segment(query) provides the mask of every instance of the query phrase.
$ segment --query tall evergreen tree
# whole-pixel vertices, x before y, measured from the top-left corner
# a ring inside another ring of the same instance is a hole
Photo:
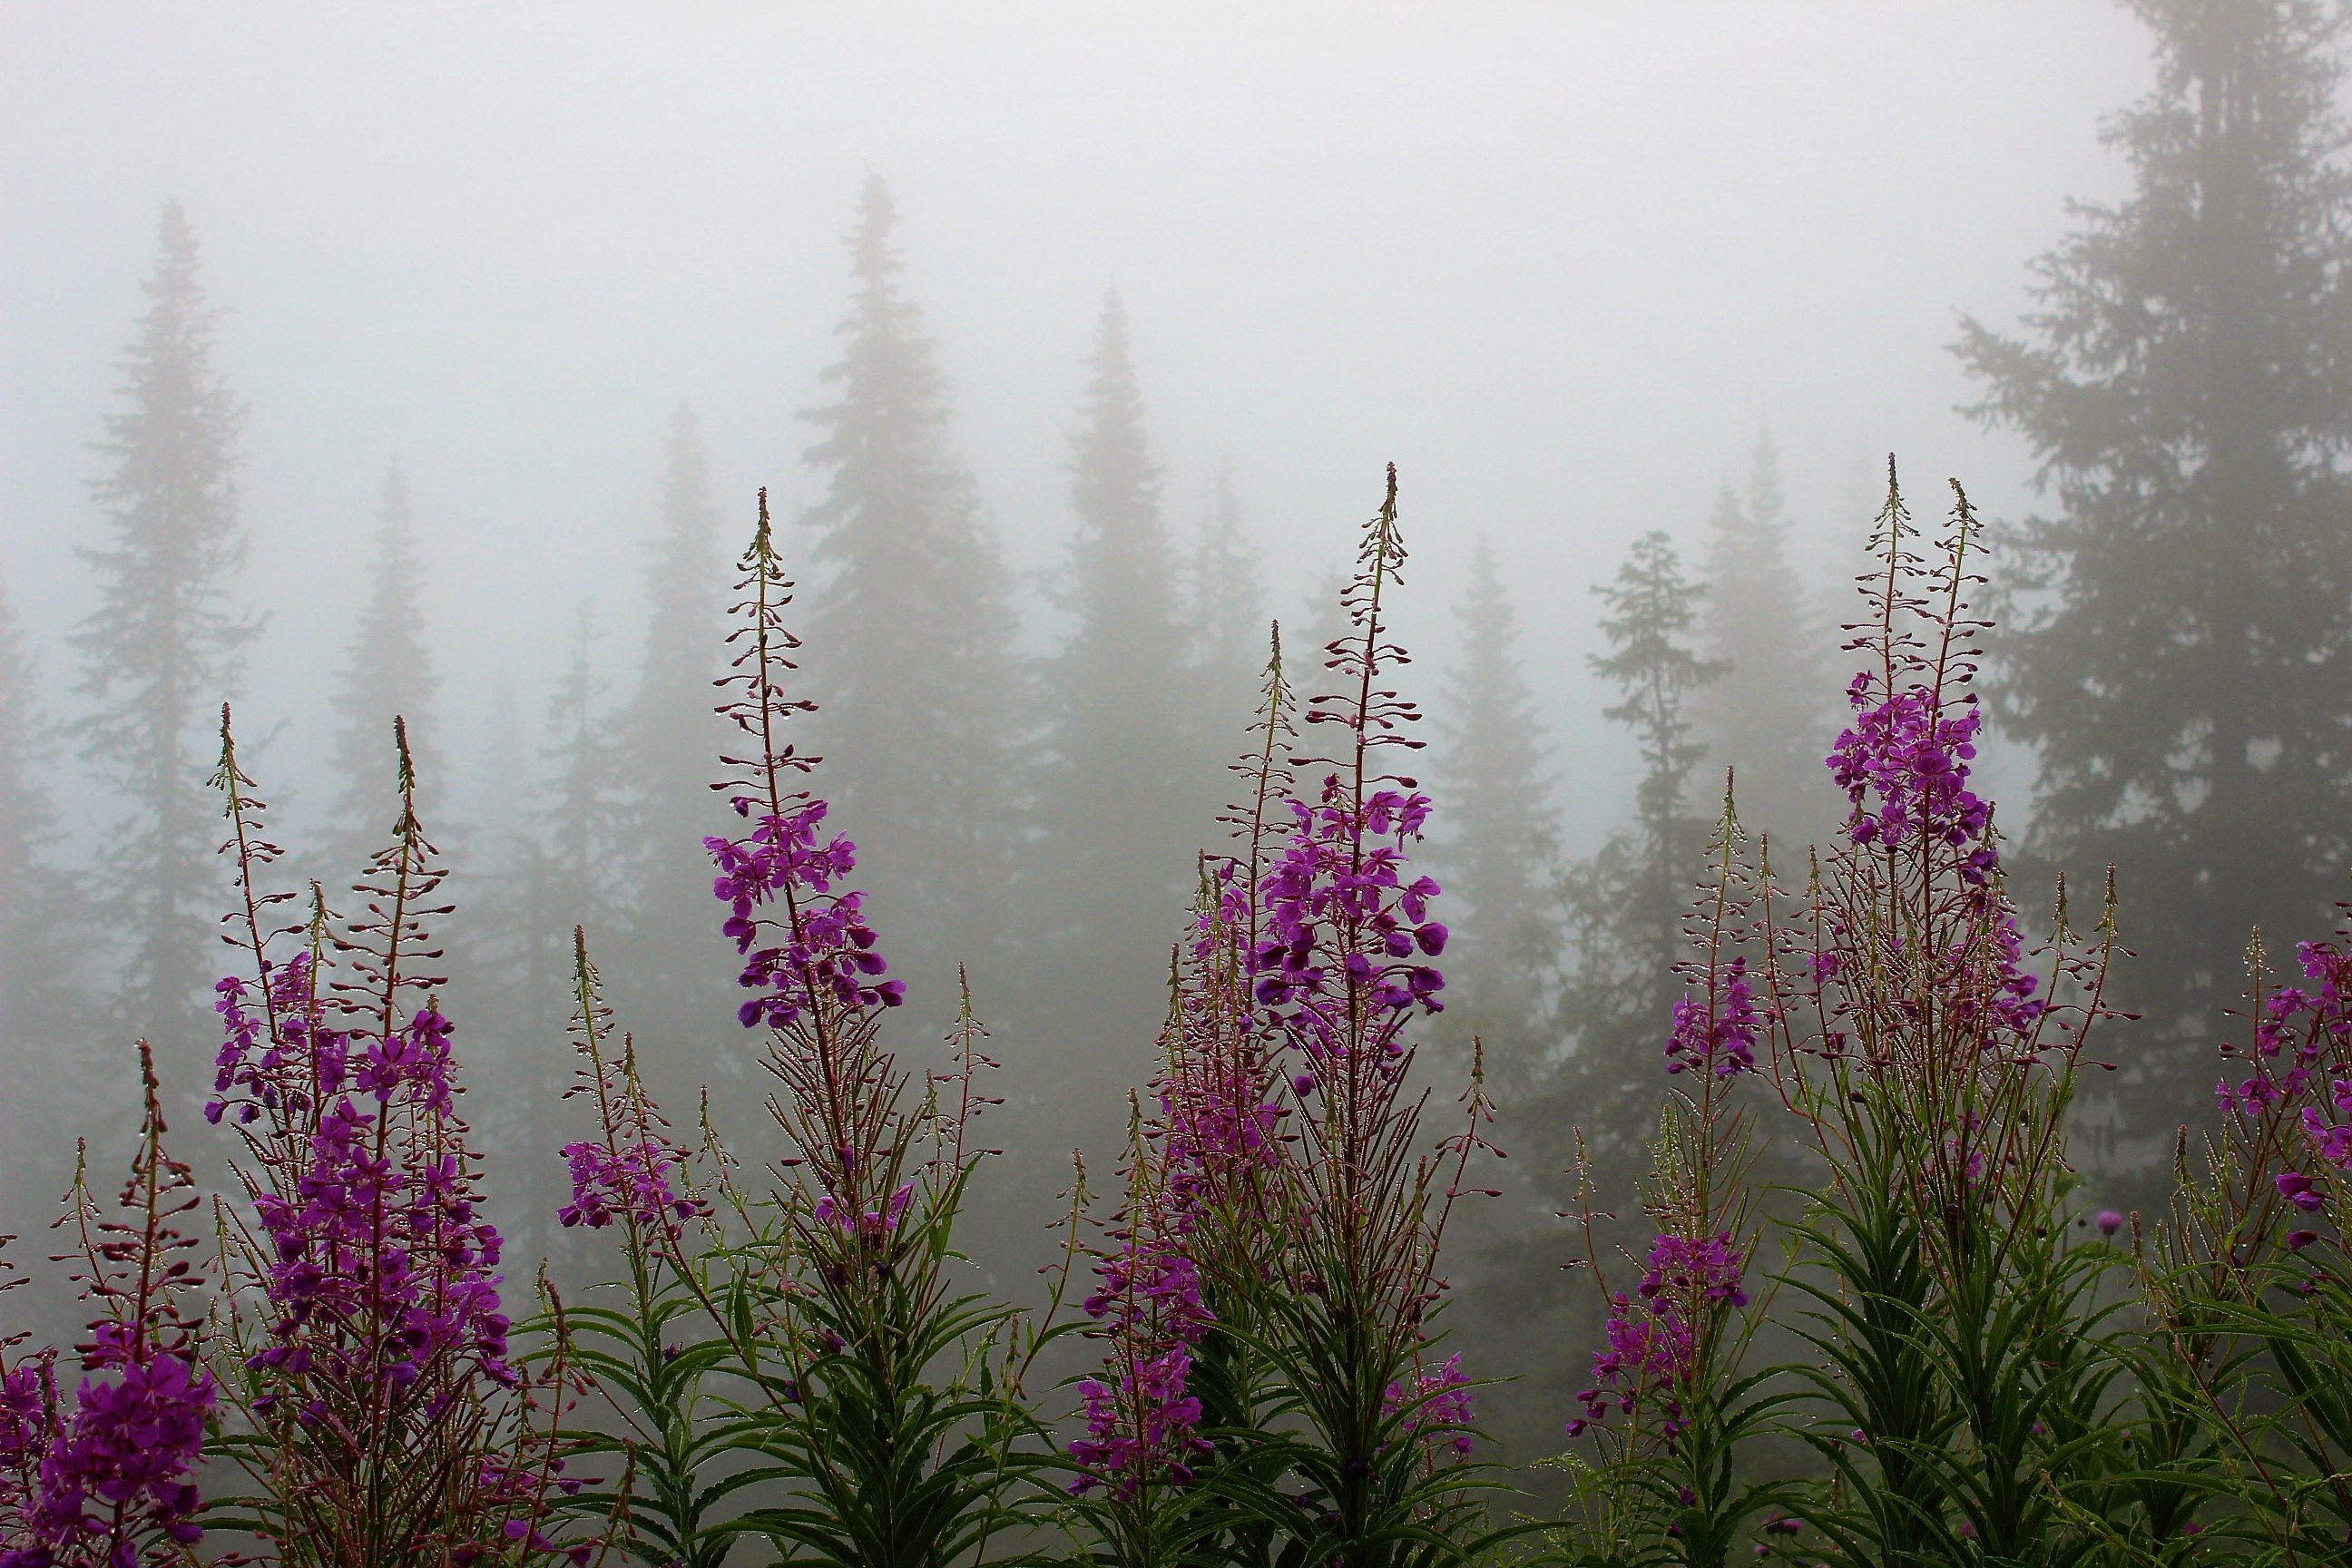
[[[911,970],[918,1016],[952,1014],[954,961],[982,962],[1001,945],[1003,897],[1014,835],[1012,719],[1016,693],[1006,567],[978,517],[969,479],[949,452],[947,389],[919,310],[902,292],[897,211],[884,182],[869,178],[849,241],[856,292],[841,330],[846,351],[823,375],[837,399],[806,416],[822,433],[807,459],[828,477],[827,493],[807,514],[821,578],[806,599],[804,670],[809,694],[822,704],[810,732],[825,754],[838,826],[858,842],[870,904]]]
[[[1508,1103],[1531,1087],[1544,1069],[1555,1036],[1549,1018],[1551,982],[1560,958],[1561,933],[1558,893],[1560,847],[1539,721],[1519,661],[1517,621],[1490,542],[1481,536],[1473,552],[1467,594],[1457,611],[1458,653],[1440,710],[1446,743],[1433,770],[1439,775],[1439,816],[1450,826],[1434,857],[1454,910],[1449,954],[1448,1019],[1463,1041],[1475,1035],[1486,1042],[1488,1067],[1498,1094]]]
[[[1069,466],[1077,526],[1055,597],[1074,622],[1066,643],[1043,671],[1043,753],[1034,779],[1041,892],[1055,983],[1041,988],[1037,1033],[1059,1046],[1056,1100],[1109,1131],[1150,1049],[1166,1007],[1165,955],[1214,811],[1210,798],[1223,777],[1192,734],[1198,709],[1186,676],[1187,631],[1181,616],[1181,589],[1160,508],[1161,468],[1150,451],[1124,310],[1115,291],[1104,300]]]
[[[1777,448],[1768,431],[1759,433],[1745,492],[1724,487],[1712,521],[1705,566],[1708,586],[1699,645],[1721,671],[1719,678],[1694,690],[1690,706],[1696,737],[1705,742],[1714,776],[1709,794],[1726,768],[1736,769],[1738,812],[1748,827],[1794,846],[1821,837],[1836,817],[1837,800],[1822,764],[1840,726],[1827,653],[1832,645],[1788,554],[1788,523]]]
[[[2133,191],[2120,205],[2073,204],[2076,231],[2033,265],[2035,308],[2016,338],[1968,321],[1957,352],[1988,390],[1977,413],[2029,438],[2057,510],[2011,534],[1996,712],[2008,731],[2037,749],[2042,767],[2026,848],[2095,881],[2105,862],[2119,867],[2127,935],[2141,955],[2118,982],[2160,1037],[2135,1053],[2120,1091],[2136,1137],[2114,1159],[2160,1156],[2174,1125],[2202,1103],[2206,1040],[2241,989],[2240,947],[2254,926],[2274,935],[2321,929],[2352,850],[2352,175],[2338,101],[2346,13],[2319,0],[2137,0],[2133,9],[2155,34],[2158,80],[2147,98],[2107,121],[2103,136],[2131,164]]]
[[[744,1054],[729,1048],[740,1035],[727,1009],[711,1005],[731,984],[739,963],[713,924],[707,837],[728,830],[725,807],[709,787],[725,736],[714,712],[714,682],[723,668],[723,611],[729,577],[707,454],[694,411],[683,402],[672,416],[660,515],[646,566],[648,616],[636,688],[614,724],[614,747],[618,785],[614,847],[623,904],[617,942],[594,931],[614,999],[638,1032],[641,1063],[664,1098],[681,1105],[723,1071],[742,1069]]]
[[[89,1125],[98,1090],[89,1068],[90,1019],[77,1016],[78,952],[88,941],[88,910],[74,881],[54,858],[60,820],[37,773],[52,753],[53,732],[40,711],[36,694],[37,666],[8,594],[0,580],[0,1230],[21,1234],[64,1188],[70,1171],[73,1146],[66,1129]]]
[[[188,1037],[198,1030],[215,917],[225,884],[214,861],[214,811],[207,795],[210,725],[224,697],[233,694],[259,619],[234,605],[230,589],[247,552],[235,476],[243,412],[212,364],[217,317],[200,285],[198,241],[179,205],[163,209],[156,268],[143,287],[151,302],[123,358],[125,410],[109,417],[100,450],[115,459],[113,472],[91,487],[111,524],[105,543],[81,551],[98,575],[99,605],[73,637],[85,660],[79,691],[94,704],[79,726],[89,763],[120,787],[131,810],[102,854],[103,898],[126,944],[119,997],[127,1020],[158,1038]]]
[[[1105,301],[1070,468],[1078,527],[1058,597],[1076,620],[1070,638],[1045,675],[1047,722],[1036,795],[1052,919],[1091,954],[1071,971],[1093,976],[1084,994],[1064,993],[1097,1037],[1133,1037],[1138,1052],[1148,1048],[1166,1002],[1157,955],[1164,951],[1209,820],[1199,812],[1213,767],[1192,742],[1182,672],[1186,638],[1169,542],[1160,510],[1160,468],[1150,453],[1123,310],[1115,293]],[[1098,1049],[1088,1055],[1108,1082],[1129,1083],[1133,1076],[1113,1053]]]
[[[1686,576],[1669,536],[1654,531],[1637,541],[1613,583],[1594,589],[1609,608],[1600,625],[1612,651],[1591,658],[1592,670],[1617,687],[1621,699],[1604,715],[1633,732],[1641,760],[1633,821],[1571,869],[1565,884],[1572,944],[1571,965],[1560,994],[1560,1022],[1572,1043],[1562,1082],[1563,1119],[1583,1126],[1594,1152],[1616,1170],[1637,1173],[1654,1123],[1662,1032],[1681,984],[1673,967],[1683,957],[1682,920],[1704,848],[1707,821],[1690,811],[1693,775],[1706,749],[1692,737],[1691,699],[1724,671],[1691,646],[1706,587]]]
[[[1196,537],[1187,572],[1186,620],[1192,665],[1197,671],[1201,726],[1208,736],[1218,739],[1239,731],[1251,710],[1263,662],[1258,651],[1266,637],[1267,620],[1258,560],[1244,526],[1243,504],[1230,460],[1221,461],[1208,484],[1202,528]]]
[[[1497,1394],[1491,1420],[1506,1447],[1530,1458],[1557,1449],[1559,1412],[1585,1381],[1600,1331],[1589,1294],[1570,1293],[1560,1264],[1578,1243],[1552,1216],[1576,1208],[1580,1194],[1570,1171],[1580,1150],[1592,1161],[1597,1208],[1631,1218],[1663,1098],[1662,1050],[1679,984],[1670,966],[1683,955],[1680,935],[1687,889],[1700,872],[1706,828],[1687,808],[1693,776],[1706,748],[1692,737],[1690,699],[1719,672],[1692,647],[1706,589],[1686,576],[1669,537],[1657,531],[1640,538],[1613,583],[1598,586],[1610,652],[1590,662],[1621,694],[1606,715],[1633,732],[1643,765],[1633,819],[1592,855],[1569,866],[1557,885],[1567,948],[1550,1032],[1564,1041],[1564,1054],[1528,1061],[1522,1076],[1498,1062],[1498,1138],[1512,1158],[1486,1238],[1465,1277],[1465,1310],[1470,1330],[1531,1346],[1518,1387]]]
[[[404,468],[396,456],[389,466],[382,492],[369,577],[334,707],[339,721],[331,756],[338,792],[332,826],[325,839],[332,857],[326,872],[334,881],[352,876],[384,839],[391,795],[383,784],[394,769],[393,729],[395,717],[404,718],[417,780],[417,805],[426,822],[436,822],[445,783],[431,708],[439,683],[432,660],[425,620],[425,604],[410,488]]]
[[[485,1147],[501,1149],[516,1173],[508,1218],[529,1250],[553,1251],[552,1219],[563,1192],[559,1148],[580,1124],[562,1100],[573,1066],[563,1026],[572,1011],[573,928],[584,926],[592,938],[614,924],[618,809],[614,742],[603,701],[605,688],[590,658],[595,639],[593,610],[584,604],[578,612],[571,654],[550,700],[534,795],[540,805],[513,823],[510,839],[491,857],[497,872],[483,909],[484,934],[476,952],[492,984],[474,988],[488,1077],[499,1088],[481,1112]]]

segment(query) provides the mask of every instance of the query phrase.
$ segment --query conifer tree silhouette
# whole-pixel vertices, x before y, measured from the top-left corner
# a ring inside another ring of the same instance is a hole
[[[1717,679],[1694,689],[1690,702],[1695,735],[1707,745],[1708,776],[1698,780],[1702,794],[1714,795],[1725,769],[1737,769],[1738,815],[1751,833],[1764,833],[1793,848],[1823,837],[1839,818],[1839,803],[1822,763],[1840,727],[1842,714],[1833,702],[1839,681],[1827,657],[1837,639],[1819,623],[1806,588],[1789,559],[1787,517],[1777,448],[1768,430],[1759,434],[1745,490],[1723,488],[1711,523],[1704,567],[1707,587],[1697,645],[1721,670]],[[1711,816],[1717,801],[1694,801],[1694,809]]]
[[[236,477],[244,414],[212,363],[218,318],[199,280],[199,242],[177,202],[163,208],[156,268],[143,286],[150,304],[122,360],[124,410],[108,417],[101,450],[115,465],[91,489],[110,521],[105,542],[81,551],[98,576],[98,605],[72,638],[84,658],[79,690],[92,705],[77,727],[89,764],[120,789],[130,809],[101,856],[101,895],[125,945],[118,994],[124,1017],[155,1038],[192,1038],[202,1027],[205,977],[212,961],[211,924],[226,881],[215,862],[214,811],[204,788],[211,769],[210,729],[222,700],[234,694],[260,618],[236,605],[230,591],[247,552]]]
[[[4,579],[0,581],[0,1230],[20,1234],[47,1215],[71,1173],[72,1140],[62,1129],[87,1124],[101,1109],[90,1018],[76,1016],[80,954],[89,940],[89,911],[81,889],[55,857],[60,819],[38,773],[54,752],[55,733],[37,700],[37,666]],[[125,1097],[109,1110],[122,1110],[131,1102]]]
[[[1536,1083],[1557,1043],[1549,1005],[1563,938],[1558,886],[1561,867],[1557,816],[1549,799],[1542,730],[1520,662],[1517,620],[1491,542],[1482,535],[1473,550],[1467,591],[1456,612],[1458,652],[1439,709],[1444,742],[1432,765],[1443,820],[1451,826],[1432,854],[1454,910],[1449,953],[1449,1026],[1457,1038],[1483,1037],[1495,1091],[1507,1103]]]
[[[379,506],[373,557],[334,707],[339,722],[331,752],[334,777],[340,786],[326,842],[331,858],[323,872],[331,886],[355,872],[384,837],[392,795],[384,786],[394,763],[388,741],[395,717],[404,718],[416,776],[419,809],[436,820],[444,779],[432,709],[440,681],[434,668],[425,613],[426,603],[409,480],[397,456],[388,467]]]
[[[869,177],[848,242],[855,289],[842,357],[823,374],[835,400],[805,415],[821,434],[806,458],[826,479],[826,492],[803,519],[814,538],[803,674],[820,708],[810,727],[813,749],[826,755],[836,826],[857,842],[871,904],[897,933],[917,1016],[952,1017],[954,962],[970,961],[980,973],[1005,943],[1003,900],[1015,833],[1013,717],[1018,694],[1006,571],[948,441],[948,390],[919,309],[903,292],[897,210],[885,182]]]
[[[617,788],[613,841],[621,932],[605,949],[618,955],[611,983],[616,1002],[641,1031],[641,1064],[672,1103],[688,1104],[695,1089],[744,1058],[724,1047],[733,1042],[727,1009],[709,1003],[731,985],[737,963],[707,919],[712,871],[704,838],[730,830],[731,819],[709,785],[725,734],[714,710],[715,681],[722,670],[726,574],[720,508],[712,494],[708,457],[692,407],[682,403],[672,416],[658,529],[649,542],[646,638],[634,692],[615,718],[613,741]]]
[[[2130,163],[2132,192],[2118,204],[2073,203],[2075,231],[2032,266],[2034,306],[2013,338],[1969,319],[1956,352],[1986,390],[1978,416],[2026,436],[2054,510],[2011,533],[1993,666],[1997,722],[2038,751],[2041,770],[2019,873],[2031,885],[2058,867],[2090,887],[2117,866],[2127,939],[2141,957],[2119,968],[2116,988],[2147,1022],[2117,1084],[2134,1136],[2107,1154],[2128,1163],[2158,1161],[2172,1149],[2174,1125],[2210,1104],[2206,1048],[2240,994],[2248,933],[2325,930],[2352,849],[2352,180],[2340,93],[2346,14],[2315,0],[2138,0],[2132,7],[2156,36],[2157,86],[2106,122],[2103,138]]]
[[[1066,1094],[1098,1090],[1107,1128],[1150,1049],[1166,1005],[1165,955],[1213,814],[1208,804],[1219,770],[1194,733],[1181,593],[1160,508],[1161,468],[1150,450],[1124,309],[1115,291],[1104,299],[1069,465],[1077,527],[1054,595],[1073,623],[1067,640],[1043,669],[1041,754],[1034,784],[1041,894],[1061,982],[1048,988],[1040,1027],[1070,1048],[1060,1056]]]

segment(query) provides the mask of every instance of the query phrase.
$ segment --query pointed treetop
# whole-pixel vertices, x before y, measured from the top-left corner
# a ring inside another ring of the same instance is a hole
[[[854,275],[870,286],[881,286],[904,268],[903,258],[892,242],[900,217],[887,183],[879,174],[869,174],[861,194],[858,222],[845,241],[852,254]]]

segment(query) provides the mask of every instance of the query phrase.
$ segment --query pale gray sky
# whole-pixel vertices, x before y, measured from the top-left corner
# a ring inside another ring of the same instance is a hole
[[[623,679],[668,408],[683,395],[702,409],[723,494],[743,520],[762,481],[788,509],[811,490],[798,457],[846,291],[840,237],[868,169],[895,185],[911,275],[957,386],[961,446],[1017,563],[1051,565],[1071,522],[1062,467],[1089,333],[1106,285],[1126,295],[1176,524],[1192,524],[1205,472],[1231,455],[1286,615],[1399,461],[1418,563],[1408,632],[1434,668],[1470,536],[1491,531],[1515,579],[1545,710],[1576,742],[1597,738],[1587,589],[1648,526],[1696,541],[1716,485],[1742,472],[1759,418],[1774,426],[1808,537],[1854,536],[1857,469],[1895,447],[1928,507],[1958,472],[2000,512],[2024,496],[2022,449],[1950,412],[1969,392],[1945,349],[1960,308],[2008,321],[2021,304],[2022,263],[2062,234],[2065,197],[2118,193],[2125,171],[2095,144],[2095,120],[2147,85],[2144,37],[2101,0],[1790,3],[980,5],[0,5],[0,557],[58,688],[71,671],[59,638],[87,598],[73,549],[99,522],[82,489],[166,196],[184,201],[205,241],[228,374],[252,407],[246,485],[257,553],[248,585],[275,616],[247,705],[309,751],[386,458],[404,454],[416,491],[461,761],[503,668],[534,713],[577,599],[598,598]],[[1632,762],[1615,744],[1568,744],[1559,768],[1591,826],[1616,811]]]

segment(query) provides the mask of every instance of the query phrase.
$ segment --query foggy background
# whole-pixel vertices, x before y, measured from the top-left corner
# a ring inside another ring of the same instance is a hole
[[[1293,631],[1294,673],[1393,460],[1412,560],[1394,612],[1424,707],[1437,865],[1457,900],[1519,852],[1503,839],[1482,870],[1466,805],[1483,781],[1444,694],[1489,655],[1527,688],[1486,721],[1541,748],[1506,784],[1553,844],[1525,860],[1518,948],[1475,893],[1430,1060],[1443,1104],[1481,1031],[1519,1160],[1453,1254],[1465,1325],[1545,1337],[1491,1408],[1507,1443],[1549,1431],[1591,1323],[1558,1279],[1564,1128],[1606,1127],[1610,1179],[1629,1189],[1654,1110],[1665,973],[1626,857],[1680,852],[1686,822],[1637,823],[1637,736],[1608,720],[1601,587],[1654,531],[1702,578],[1724,487],[1748,487],[1760,437],[1777,448],[1793,593],[1756,612],[1812,652],[1795,763],[1822,795],[1772,828],[1824,837],[1839,819],[1818,772],[1847,660],[1831,650],[1892,450],[1923,524],[1942,514],[1948,474],[2003,522],[2035,507],[2029,442],[1956,412],[1986,394],[1952,353],[1964,314],[2007,332],[2029,306],[2027,264],[2069,234],[2069,201],[2122,201],[2133,174],[2097,127],[2154,83],[2147,31],[2105,1],[1821,4],[556,6],[0,5],[0,569],[30,663],[0,669],[0,741],[25,725],[0,804],[46,797],[36,857],[58,880],[0,889],[50,958],[10,958],[0,1224],[37,1224],[76,1131],[104,1131],[129,1037],[153,1034],[177,1106],[200,1097],[215,1042],[193,985],[178,1016],[129,1017],[118,967],[127,918],[103,889],[130,804],[89,762],[74,725],[107,510],[94,496],[167,201],[184,206],[219,325],[212,364],[247,415],[237,475],[251,553],[228,598],[268,615],[236,693],[247,754],[307,876],[390,820],[349,813],[334,746],[389,464],[407,476],[431,695],[435,819],[457,864],[450,1004],[498,1204],[524,1256],[572,1245],[552,1232],[570,923],[583,920],[682,1121],[707,1079],[730,1134],[754,1131],[753,1074],[695,842],[711,806],[688,786],[662,825],[668,901],[604,898],[598,867],[565,848],[576,786],[626,794],[643,756],[564,772],[635,721],[680,402],[699,416],[718,558],[732,561],[768,486],[807,626],[829,603],[806,513],[833,480],[805,461],[852,305],[850,235],[870,179],[887,181],[910,300],[947,375],[948,442],[1003,559],[1005,808],[975,828],[1004,852],[964,938],[908,912],[930,868],[889,862],[896,824],[840,815],[873,865],[875,923],[914,994],[893,1042],[928,1066],[965,956],[1001,1058],[1003,1165],[964,1233],[995,1287],[1021,1289],[1077,1141],[1108,1183],[1129,1085],[1148,1076],[1192,847],[1213,839],[1205,795],[1158,825],[1114,919],[1056,859],[1040,739],[1075,669],[1073,458],[1108,290],[1121,300],[1175,573],[1192,572],[1226,470],[1265,609]],[[2003,739],[1981,768],[2011,834],[2030,830],[2037,758]],[[1202,768],[1240,747],[1246,691],[1211,693]],[[1498,584],[1518,638],[1474,646]],[[93,1063],[89,1093],[42,1099],[65,1062]],[[1187,658],[1255,667],[1258,632]],[[1686,791],[1702,815],[1726,757],[1707,755]],[[2145,1151],[2089,1138],[2119,1183]],[[2168,1079],[2135,1135],[2175,1122]],[[1704,650],[1726,612],[1704,605],[1685,636]],[[814,647],[808,697],[842,707]],[[1482,540],[1495,573],[1466,621]]]
[[[1487,532],[1515,585],[1572,840],[1594,840],[1631,799],[1632,752],[1599,731],[1589,584],[1649,527],[1697,538],[1717,484],[1741,479],[1760,422],[1772,429],[1809,566],[1860,539],[1891,448],[1926,494],[1950,472],[1996,512],[2014,509],[2029,470],[2020,444],[1954,415],[1969,390],[1948,353],[1958,309],[2006,321],[2021,304],[2022,262],[2061,233],[2064,198],[2116,195],[2125,174],[2095,142],[2096,116],[2146,88],[2145,35],[2104,2],[1954,5],[1355,5],[691,7],[7,7],[0,48],[1,540],[29,635],[50,647],[89,602],[72,552],[100,521],[83,489],[164,198],[186,204],[224,323],[218,363],[251,411],[243,481],[254,554],[246,585],[272,614],[243,705],[291,731],[270,769],[306,795],[304,734],[325,723],[318,651],[339,657],[386,459],[401,455],[414,488],[459,799],[500,673],[535,714],[581,599],[594,599],[609,672],[625,671],[669,411],[684,396],[700,414],[733,543],[763,482],[787,517],[814,493],[800,458],[848,290],[841,241],[869,170],[892,183],[909,271],[952,382],[956,442],[1013,565],[1054,566],[1071,530],[1066,443],[1103,289],[1124,296],[1173,529],[1195,528],[1209,470],[1228,457],[1286,620],[1374,501],[1381,463],[1398,461],[1416,567],[1399,614],[1423,666],[1438,665],[1468,544]],[[1024,592],[1024,643],[1049,645],[1055,618]]]

